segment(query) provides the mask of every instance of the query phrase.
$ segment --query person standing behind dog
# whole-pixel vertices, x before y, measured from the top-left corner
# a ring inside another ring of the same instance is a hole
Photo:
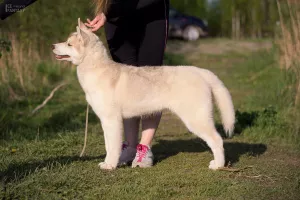
[[[110,53],[114,61],[121,63],[139,67],[148,66],[161,66],[163,62],[164,53],[166,45],[168,32],[169,0],[94,0],[96,4],[96,16],[91,22],[88,18],[86,24],[93,32],[104,26],[107,41]],[[132,167],[151,167],[153,164],[153,155],[150,146],[156,130],[159,124],[161,117],[161,113],[159,113],[145,118],[137,117],[123,120],[125,139],[123,143],[121,157],[120,155],[119,165],[127,164],[132,161]],[[140,120],[142,125],[142,134],[140,143],[138,143],[138,138],[139,126]]]

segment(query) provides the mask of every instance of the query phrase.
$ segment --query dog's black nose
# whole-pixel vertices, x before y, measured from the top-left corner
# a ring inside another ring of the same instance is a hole
[[[52,50],[56,49],[55,48],[55,45],[53,43],[52,45]]]

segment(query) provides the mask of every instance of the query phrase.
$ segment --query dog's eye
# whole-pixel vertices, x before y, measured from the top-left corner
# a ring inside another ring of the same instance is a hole
[[[68,45],[68,46],[72,46],[69,42]]]

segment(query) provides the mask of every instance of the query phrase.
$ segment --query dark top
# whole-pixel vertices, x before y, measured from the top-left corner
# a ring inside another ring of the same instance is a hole
[[[155,4],[163,0],[112,0],[110,7],[107,14],[107,19],[109,19],[126,16],[131,14],[133,11],[142,9],[150,5]],[[6,18],[19,10],[24,8],[36,1],[37,0],[4,0],[4,1],[0,6],[0,17],[3,21]]]
[[[108,11],[106,15],[107,19],[115,18],[117,17],[121,17],[129,15],[136,10],[140,10],[149,6],[160,2],[164,0],[112,0],[111,4]]]

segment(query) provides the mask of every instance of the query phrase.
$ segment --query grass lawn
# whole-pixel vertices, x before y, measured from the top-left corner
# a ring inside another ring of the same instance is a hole
[[[253,45],[238,44],[238,49],[232,41],[220,40],[202,40],[195,43],[186,43],[179,41],[170,42],[167,51],[166,63],[177,64],[189,64],[209,69],[219,76],[232,93],[237,119],[235,135],[232,139],[225,139],[225,147],[227,162],[234,171],[213,171],[208,169],[209,162],[213,157],[206,144],[188,132],[179,119],[168,111],[163,113],[163,117],[152,147],[155,158],[155,164],[152,168],[144,169],[125,167],[112,171],[102,171],[96,165],[105,158],[105,151],[103,134],[99,121],[92,111],[90,114],[88,144],[84,158],[79,157],[84,137],[85,109],[86,105],[84,95],[73,72],[68,85],[57,91],[51,101],[42,109],[33,116],[26,115],[48,96],[48,91],[43,95],[13,103],[1,102],[1,109],[5,112],[0,119],[1,126],[0,167],[1,182],[0,199],[185,199],[299,199],[300,191],[300,138],[299,129],[295,128],[289,117],[289,102],[291,97],[287,93],[289,86],[286,80],[288,75],[283,74],[276,63],[273,50],[257,50],[257,46],[261,48],[268,48],[267,44],[261,45],[264,41],[247,41]],[[211,43],[222,44],[215,52],[211,47]],[[216,111],[216,125],[222,133],[218,115]]]

